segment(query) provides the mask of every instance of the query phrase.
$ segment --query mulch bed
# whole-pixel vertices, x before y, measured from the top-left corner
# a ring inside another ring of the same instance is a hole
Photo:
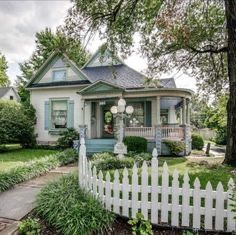
[[[214,234],[214,235],[218,234],[220,235],[227,234],[231,234],[229,233],[218,232],[200,231],[195,231],[195,232],[171,227],[163,225],[164,226],[157,226],[153,225],[153,227],[152,227],[154,235],[182,235],[187,234],[185,235],[196,234],[201,235],[205,234],[209,235]],[[132,231],[131,227],[128,223],[128,219],[124,217],[118,216],[117,217],[112,227],[108,230],[101,233],[93,233],[93,235],[132,235]],[[59,235],[59,234],[56,230],[56,229],[48,225],[43,219],[39,218],[43,235]],[[30,213],[27,217],[34,217],[34,213]]]

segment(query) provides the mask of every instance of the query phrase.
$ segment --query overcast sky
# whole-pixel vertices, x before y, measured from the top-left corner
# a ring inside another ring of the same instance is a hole
[[[0,50],[7,58],[9,68],[8,73],[13,85],[17,75],[21,75],[18,64],[28,59],[34,50],[35,46],[35,33],[49,27],[55,30],[57,26],[62,23],[67,13],[67,10],[72,6],[70,0],[39,0],[35,1],[27,0],[17,0],[13,1],[9,0],[0,0]],[[176,72],[171,72],[163,77],[174,76],[178,87],[189,88],[195,90],[195,79],[187,76],[186,75],[176,74]],[[139,71],[144,71],[146,67],[145,61],[136,54],[134,54],[125,61],[128,65]],[[101,41],[97,38],[92,42],[90,42],[88,49],[93,53],[101,45]]]

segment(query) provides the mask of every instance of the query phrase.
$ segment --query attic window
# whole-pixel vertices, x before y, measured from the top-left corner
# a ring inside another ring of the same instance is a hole
[[[54,70],[53,73],[53,81],[62,81],[66,80],[66,70],[64,69],[60,69],[62,70]]]

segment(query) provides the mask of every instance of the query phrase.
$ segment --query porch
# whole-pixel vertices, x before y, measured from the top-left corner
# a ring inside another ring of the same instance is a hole
[[[125,118],[125,123],[123,129],[124,136],[140,136],[145,138],[157,148],[159,153],[161,153],[161,146],[163,141],[166,140],[183,141],[186,145],[186,153],[189,153],[191,148],[189,142],[191,142],[190,127],[190,102],[191,94],[189,90],[179,89],[154,89],[126,90],[109,84],[99,83],[83,90],[79,93],[83,102],[82,115],[87,131],[86,135],[87,139],[115,139],[118,133],[120,128],[118,125],[119,119],[112,115],[110,110],[113,105],[117,105],[119,98],[122,97],[126,100],[126,104],[133,107],[134,111],[132,114]]]

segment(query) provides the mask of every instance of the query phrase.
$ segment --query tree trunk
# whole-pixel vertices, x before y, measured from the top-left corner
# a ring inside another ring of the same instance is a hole
[[[228,112],[227,121],[227,141],[226,154],[224,163],[232,165],[236,165],[236,0],[225,0],[225,11],[227,24],[228,40],[228,50],[227,54],[228,64],[229,89],[230,94],[229,95],[229,100],[227,106],[227,114]]]

